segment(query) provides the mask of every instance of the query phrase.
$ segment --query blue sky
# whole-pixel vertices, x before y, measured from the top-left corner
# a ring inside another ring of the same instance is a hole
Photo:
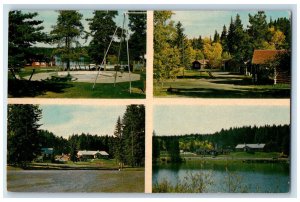
[[[42,118],[38,123],[43,124],[39,129],[45,129],[53,133],[58,136],[62,136],[66,138],[73,134],[89,133],[95,135],[113,135],[113,134],[118,116],[122,117],[126,110],[126,106],[108,106],[70,105],[39,105],[42,110]]]
[[[177,135],[195,133],[210,134],[221,130],[222,128],[226,129],[233,127],[254,125],[261,126],[268,124],[277,125],[290,123],[290,110],[289,106],[217,106],[203,106],[199,105],[195,106],[187,106],[175,105],[171,106],[163,105],[158,105],[154,107],[154,129],[157,135]]]
[[[202,36],[202,38],[205,37],[213,36],[216,29],[220,34],[222,31],[224,23],[228,29],[230,22],[232,16],[234,20],[237,13],[240,15],[242,23],[246,29],[249,24],[248,19],[248,14],[254,15],[258,11],[174,11],[173,10],[174,14],[171,19],[176,22],[181,21],[185,30],[185,34],[190,38]],[[278,11],[272,10],[266,12],[267,20],[269,23],[270,17],[274,20],[280,17],[284,17],[289,18],[291,13],[288,11],[282,11],[276,10]]]

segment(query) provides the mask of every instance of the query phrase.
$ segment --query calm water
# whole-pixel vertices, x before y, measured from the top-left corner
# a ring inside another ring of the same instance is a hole
[[[290,177],[289,164],[285,163],[236,163],[227,164],[219,162],[215,163],[214,162],[202,164],[199,162],[186,162],[188,163],[174,165],[168,164],[156,166],[153,167],[153,184],[160,182],[163,180],[167,180],[174,185],[176,185],[180,179],[182,182],[187,175],[201,174],[202,176],[206,176],[210,180],[211,184],[206,186],[205,192],[209,193],[224,192],[231,192],[233,186],[237,186],[236,192],[261,193],[285,193],[290,191]]]
[[[7,173],[7,190],[13,192],[144,192],[144,171],[120,171],[98,170],[9,170]]]

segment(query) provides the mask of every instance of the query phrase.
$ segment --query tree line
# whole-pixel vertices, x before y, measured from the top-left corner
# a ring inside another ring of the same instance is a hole
[[[277,125],[253,126],[234,127],[227,129],[223,129],[219,131],[212,134],[190,134],[175,136],[177,135],[163,136],[157,136],[154,132],[153,139],[153,160],[159,158],[161,152],[166,152],[170,156],[171,160],[176,162],[180,161],[180,150],[187,152],[200,153],[203,151],[213,151],[211,150],[220,151],[234,151],[236,145],[241,144],[266,144],[265,151],[270,152],[281,152],[287,155],[290,155],[290,135],[290,125]]]
[[[145,159],[145,109],[143,105],[128,105],[122,118],[118,116],[116,123],[116,128],[114,134],[110,135],[94,135],[82,133],[81,135],[73,134],[67,138],[57,136],[50,131],[39,129],[41,125],[37,123],[42,117],[42,111],[38,105],[17,105],[8,105],[7,151],[7,160],[9,164],[21,165],[25,165],[41,155],[41,148],[53,148],[54,152],[54,155],[69,154],[72,161],[77,161],[77,152],[80,150],[103,150],[109,153],[110,157],[115,159],[123,164],[135,167],[143,166]]]
[[[58,55],[66,65],[67,69],[70,69],[70,61],[77,61],[82,57],[98,65],[102,62],[105,53],[113,36],[115,30],[117,26],[114,20],[118,14],[118,11],[102,11],[94,10],[92,18],[84,19],[88,22],[89,30],[85,29],[81,21],[83,17],[81,13],[75,10],[61,10],[57,11],[59,15],[55,24],[52,28],[50,34],[44,33],[43,21],[36,19],[38,12],[24,12],[17,10],[9,12],[8,55],[8,65],[10,69],[18,70],[34,59],[40,59],[39,54],[34,55],[34,45],[38,43],[57,44],[57,46],[50,55]],[[120,26],[113,40],[112,46],[110,50],[108,59],[112,62],[116,62],[116,60],[127,61],[126,48],[124,41],[125,37],[129,38],[130,53],[129,55],[131,60],[139,61],[143,61],[146,50],[146,15],[133,15],[129,14],[129,22],[127,22],[131,34],[127,34]],[[79,43],[79,39],[91,39],[90,43],[82,49],[82,44]],[[49,57],[49,53],[44,55],[45,58]],[[119,43],[123,41],[123,46]]]
[[[253,15],[249,14],[249,24],[245,29],[239,14],[231,18],[228,26],[224,25],[221,34],[215,31],[214,35],[209,37],[200,35],[196,38],[189,39],[184,32],[184,26],[180,21],[175,23],[172,19],[173,11],[154,11],[154,77],[158,83],[163,84],[164,80],[171,78],[176,78],[177,75],[186,68],[190,68],[194,60],[207,59],[209,68],[220,68],[225,61],[231,61],[231,66],[241,67],[251,61],[252,56],[254,49],[282,49],[291,50],[291,20],[283,17],[273,20],[267,21],[267,17],[264,11],[259,11]]]

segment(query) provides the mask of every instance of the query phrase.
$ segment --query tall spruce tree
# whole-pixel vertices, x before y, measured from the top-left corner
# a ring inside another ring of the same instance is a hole
[[[228,51],[227,42],[227,29],[225,25],[224,24],[223,29],[220,37],[220,41],[224,52],[227,51]]]
[[[38,133],[38,129],[41,125],[37,122],[41,119],[41,114],[42,112],[37,105],[29,105],[15,104],[13,105],[8,105],[8,109],[7,136],[8,134],[7,143],[8,143],[7,148],[7,157],[8,163],[14,164],[25,165],[30,162],[40,154],[41,147],[40,140]]]
[[[227,38],[227,45],[229,52],[235,61],[241,64],[242,64],[250,58],[252,53],[251,52],[251,47],[249,47],[249,37],[247,33],[243,28],[243,25],[241,21],[240,16],[238,13],[234,21],[231,17],[231,22],[229,28]]]
[[[70,70],[70,63],[72,58],[74,58],[75,51],[74,47],[78,46],[78,38],[82,35],[84,30],[83,26],[81,22],[82,16],[78,11],[72,10],[60,10],[59,13],[57,20],[56,25],[52,26],[52,31],[49,33],[52,35],[53,39],[58,45],[58,47],[55,53],[59,54],[62,60],[62,61],[66,62],[67,71],[68,70]]]
[[[180,21],[176,24],[175,29],[176,27],[176,36],[174,42],[175,47],[177,47],[179,51],[180,55],[179,56],[180,64],[181,66],[185,66],[185,51],[188,47],[187,48],[188,44],[186,39],[186,35],[184,33],[184,29],[181,22]]]
[[[44,28],[42,25],[43,21],[34,19],[39,13],[24,13],[21,11],[9,11],[8,44],[8,65],[9,69],[18,71],[21,67],[22,69],[26,63],[29,62],[30,54],[32,57],[32,52],[31,47],[38,42],[47,42],[48,40],[46,34],[42,32]]]
[[[121,167],[123,165],[124,161],[124,142],[123,131],[123,127],[120,116],[119,116],[117,120],[117,122],[115,128],[114,135],[116,139],[115,153],[115,157],[118,161]]]
[[[125,159],[124,158],[125,163],[134,167],[136,166],[140,166],[144,165],[145,155],[145,109],[144,105],[129,105],[126,109],[122,122],[123,122],[124,149]]]
[[[235,27],[232,16],[231,19],[228,31],[227,38],[226,42],[228,50],[231,54],[234,53],[234,45],[235,41],[234,36]]]
[[[216,29],[215,31],[213,41],[214,43],[219,42],[220,42],[220,36],[218,32],[217,31]]]

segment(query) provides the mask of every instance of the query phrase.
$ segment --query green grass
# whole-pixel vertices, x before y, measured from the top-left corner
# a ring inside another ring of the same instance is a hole
[[[209,98],[290,98],[290,93],[291,86],[290,84],[262,85],[255,85],[251,84],[251,78],[245,77],[241,80],[229,79],[225,81],[218,81],[217,79],[201,78],[183,78],[174,80],[170,79],[165,81],[163,87],[154,80],[154,96],[159,97],[176,97]]]
[[[177,76],[177,79],[194,79],[209,78],[209,74],[207,72],[203,71],[188,70],[184,70],[184,72],[180,72]]]
[[[56,71],[58,67],[38,67],[38,68],[31,66],[27,66],[29,67],[26,67],[20,70],[21,71],[17,74],[21,77],[19,78],[25,78],[23,77],[29,76],[31,75],[33,70],[34,70],[34,74],[48,72],[54,72]]]
[[[139,81],[136,81],[132,82],[132,92],[130,95],[129,88],[129,82],[119,83],[114,87],[113,84],[103,84],[98,83],[96,84],[94,89],[91,88],[93,84],[89,83],[66,82],[65,84],[70,86],[69,88],[65,88],[62,92],[54,92],[49,91],[44,94],[42,94],[35,97],[46,98],[145,98],[145,94],[140,90],[141,82]]]

